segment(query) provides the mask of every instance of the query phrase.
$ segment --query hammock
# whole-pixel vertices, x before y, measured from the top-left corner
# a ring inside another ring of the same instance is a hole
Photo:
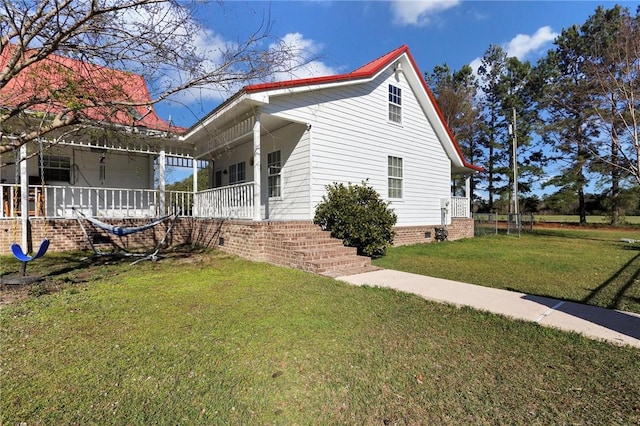
[[[173,215],[168,215],[161,217],[154,221],[144,225],[135,227],[126,227],[110,225],[100,221],[92,217],[87,216],[77,210],[73,210],[78,214],[91,223],[98,227],[119,237],[121,237],[136,233],[141,232],[154,227],[159,224],[165,221]]]
[[[156,261],[159,257],[158,253],[165,243],[175,223],[179,216],[180,212],[178,211],[172,214],[161,217],[145,225],[134,227],[126,227],[109,225],[94,218],[85,215],[81,212],[74,209],[76,214],[76,218],[88,243],[96,256],[104,256],[113,255],[116,253],[103,253],[97,250],[90,238],[82,222],[81,217],[87,220],[95,226],[119,237],[120,238],[134,233],[143,231],[152,228],[173,216],[173,219],[167,228],[163,237],[156,245],[153,252],[147,253],[131,253],[124,247],[113,243],[118,249],[125,253],[124,256],[129,256],[142,257],[131,264],[135,264],[141,261],[146,260]]]

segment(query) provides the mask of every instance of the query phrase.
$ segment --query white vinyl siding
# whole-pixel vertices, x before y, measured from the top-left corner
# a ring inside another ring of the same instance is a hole
[[[76,148],[57,146],[49,149],[50,154],[45,155],[44,161],[45,175],[45,183],[52,185],[77,186],[114,188],[128,188],[132,189],[153,188],[153,159],[148,155],[144,154],[124,153],[104,151],[96,152]],[[40,179],[39,170],[39,157],[29,159],[29,170],[37,172],[39,183]],[[66,180],[65,171],[68,163],[70,168],[70,178]]]
[[[402,197],[403,179],[403,165],[402,158],[390,156],[388,158],[388,198],[401,199]]]
[[[303,124],[291,123],[274,131],[270,131],[262,135],[263,152],[262,163],[268,166],[268,153],[276,150],[280,151],[281,170],[280,175],[280,186],[281,192],[279,197],[269,197],[269,188],[268,167],[266,167],[262,182],[263,193],[262,202],[264,206],[263,217],[267,219],[278,220],[310,220],[310,187],[309,154],[310,150],[309,141],[309,132]]]
[[[304,93],[297,93],[271,97],[270,103],[261,107],[262,112],[300,123],[310,123],[312,154],[306,175],[311,177],[311,191],[306,218],[312,219],[314,210],[326,191],[326,186],[336,182],[360,184],[364,179],[386,199],[393,202],[391,206],[398,216],[398,226],[440,224],[440,199],[450,197],[451,163],[413,92],[412,88],[401,73],[399,81],[389,68],[370,82],[344,86]],[[388,198],[388,158],[379,154],[389,152],[392,145],[394,155],[403,159],[403,184],[401,201]],[[402,89],[402,126],[388,126],[388,97],[389,83]],[[295,191],[306,189],[304,182],[297,182]],[[285,183],[284,187],[289,198],[292,183]],[[270,146],[263,138],[263,146]],[[289,179],[287,170],[285,182]]]

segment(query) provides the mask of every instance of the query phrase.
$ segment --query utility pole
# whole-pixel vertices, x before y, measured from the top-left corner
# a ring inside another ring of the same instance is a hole
[[[518,234],[520,234],[519,202],[518,199],[518,169],[517,146],[517,121],[516,110],[514,106],[513,111],[513,155],[512,153],[513,161],[513,210],[515,217],[516,225],[518,229]]]

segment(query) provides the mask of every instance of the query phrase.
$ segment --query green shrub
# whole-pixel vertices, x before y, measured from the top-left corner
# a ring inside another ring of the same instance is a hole
[[[397,221],[397,216],[389,207],[389,203],[382,200],[377,192],[364,181],[362,185],[342,184],[335,183],[326,187],[327,193],[316,208],[314,223],[331,232],[332,237],[342,239],[345,245],[357,248],[358,254],[373,257],[383,256],[387,247],[393,242],[394,233],[393,228]]]

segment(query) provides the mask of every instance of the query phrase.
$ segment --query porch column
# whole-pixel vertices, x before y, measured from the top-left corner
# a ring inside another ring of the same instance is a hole
[[[21,202],[20,206],[21,212],[21,246],[25,253],[29,251],[28,231],[29,215],[29,189],[27,161],[27,144],[21,145],[19,150],[20,172]]]
[[[465,195],[468,199],[468,218],[472,218],[471,209],[471,202],[472,204],[471,195],[471,176],[467,175],[465,179]]]
[[[193,182],[193,193],[195,194],[198,190],[198,169],[197,162],[196,158],[193,158],[192,161]]]
[[[261,221],[261,154],[260,147],[261,143],[260,132],[261,132],[260,115],[256,114],[255,122],[253,128],[253,159],[254,191],[253,198],[254,208],[253,221]]]
[[[159,173],[159,207],[160,215],[166,214],[165,192],[166,184],[166,175],[165,177],[166,169],[166,154],[163,146],[160,150],[158,158],[159,165],[158,169]]]

